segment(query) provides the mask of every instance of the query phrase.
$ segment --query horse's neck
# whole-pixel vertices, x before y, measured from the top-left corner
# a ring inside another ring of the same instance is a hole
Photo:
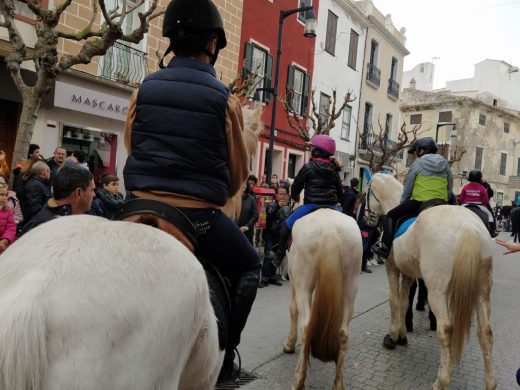
[[[387,195],[381,201],[384,212],[386,214],[391,210],[400,204],[400,200],[403,192],[403,186],[392,183],[392,185],[387,187],[387,189],[385,192]]]

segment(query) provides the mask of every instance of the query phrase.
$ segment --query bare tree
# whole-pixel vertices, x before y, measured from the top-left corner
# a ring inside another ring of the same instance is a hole
[[[3,17],[0,27],[6,28],[10,37],[11,53],[6,58],[6,65],[22,98],[23,105],[18,128],[12,165],[25,158],[32,136],[35,123],[42,100],[49,91],[54,80],[62,72],[78,64],[89,64],[94,56],[102,56],[118,40],[133,43],[140,42],[149,28],[150,21],[165,12],[157,9],[158,0],[151,0],[149,7],[146,11],[140,13],[139,8],[145,4],[145,0],[140,0],[135,4],[130,5],[126,0],[122,0],[117,8],[110,10],[106,7],[105,0],[92,0],[92,12],[90,20],[82,29],[75,33],[59,30],[59,20],[63,13],[71,4],[73,0],[63,0],[52,9],[42,7],[38,0],[21,0],[35,15],[34,33],[37,38],[34,49],[28,49],[23,36],[15,23],[17,12],[14,0],[0,0],[0,13]],[[23,61],[33,60],[36,73],[36,83],[28,86],[21,76],[21,66]],[[57,45],[60,38],[82,44],[79,53],[58,55]],[[133,13],[138,15],[139,26],[126,35],[122,27],[126,16]]]
[[[411,129],[407,129],[406,125],[404,121],[400,128],[396,141],[391,140],[389,134],[389,130],[385,125],[385,129],[378,120],[379,131],[375,132],[371,129],[360,134],[359,133],[360,147],[366,150],[368,157],[367,164],[372,172],[379,172],[386,166],[394,165],[397,160],[403,158],[404,150],[408,148],[410,144],[414,142],[420,133],[421,125],[414,125]]]
[[[340,117],[347,106],[356,99],[349,90],[342,101],[341,105],[337,106],[337,92],[333,89],[331,100],[329,105],[323,108],[324,112],[320,114],[320,107],[317,106],[314,98],[315,90],[312,90],[310,96],[311,107],[310,114],[302,113],[302,115],[294,115],[295,110],[292,106],[294,91],[289,88],[285,97],[282,101],[290,127],[298,132],[299,136],[305,141],[309,141],[312,128],[312,135],[323,134],[330,134],[330,132],[335,126],[335,121]],[[312,127],[307,129],[307,118],[310,122]]]

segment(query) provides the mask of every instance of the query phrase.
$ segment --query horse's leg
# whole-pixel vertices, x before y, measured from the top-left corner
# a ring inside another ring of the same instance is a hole
[[[452,325],[448,314],[447,299],[446,295],[436,290],[431,289],[428,297],[430,306],[437,319],[437,334],[441,349],[441,360],[436,380],[433,386],[433,390],[444,390],[448,388],[451,378],[451,345]]]
[[[298,311],[296,301],[295,285],[296,281],[291,280],[291,292],[290,313],[290,317],[291,321],[289,334],[286,342],[283,346],[284,352],[289,353],[294,353],[297,340],[297,331],[298,315]]]
[[[488,265],[482,265],[480,272],[480,292],[477,307],[478,329],[478,336],[484,358],[485,372],[485,380],[486,390],[491,390],[497,387],[496,379],[493,368],[492,358],[493,336],[490,324],[490,302],[491,280],[491,264],[490,260]]]
[[[311,287],[309,285],[308,288],[303,288],[295,289],[296,302],[298,313],[301,319],[301,349],[295,371],[295,374],[292,386],[292,390],[303,390],[307,372],[309,358],[310,344],[307,335],[307,328],[309,320],[312,295]],[[305,287],[304,285],[299,287]]]
[[[399,338],[402,343],[406,343],[406,334],[405,317],[407,310],[410,306],[409,305],[409,296],[410,288],[414,279],[403,274],[401,280],[401,284],[399,294],[400,303],[399,316]]]
[[[355,290],[350,294],[352,295],[347,295],[344,300],[344,316],[342,326],[340,330],[339,335],[340,348],[337,361],[336,362],[336,372],[333,390],[344,390],[343,377],[343,368],[347,350],[348,348],[348,338],[349,340],[348,326],[351,320],[353,315],[354,306]]]
[[[388,259],[385,263],[385,267],[389,283],[389,296],[390,310],[391,314],[389,335],[394,343],[398,341],[400,323],[399,322],[399,271],[395,265],[392,259]],[[385,346],[392,348],[396,346],[387,345],[385,342]]]

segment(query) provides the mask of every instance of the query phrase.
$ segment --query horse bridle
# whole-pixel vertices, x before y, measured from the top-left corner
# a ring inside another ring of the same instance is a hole
[[[370,226],[371,225],[367,222],[372,222],[376,226],[380,217],[380,216],[371,210],[370,203],[370,199],[371,195],[374,197],[377,202],[381,204],[381,202],[377,197],[373,191],[371,187],[371,182],[369,185],[367,196],[365,211],[365,223]]]

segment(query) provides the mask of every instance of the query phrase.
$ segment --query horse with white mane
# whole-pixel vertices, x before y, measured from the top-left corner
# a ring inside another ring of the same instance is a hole
[[[292,386],[293,390],[303,389],[309,363],[309,353],[323,361],[333,361],[337,364],[333,390],[343,389],[343,366],[348,344],[348,326],[353,316],[356,293],[362,254],[361,234],[355,220],[337,211],[323,208],[303,217],[295,223],[292,234],[293,240],[291,248],[287,255],[291,289],[291,302],[290,306],[291,324],[290,332],[283,348],[286,353],[294,352],[297,339],[298,316],[300,320],[302,345]]]
[[[181,242],[164,232],[149,226],[82,215],[62,217],[37,227],[22,237],[0,256],[0,389],[19,390],[105,390],[213,389],[225,354],[220,348],[216,316],[210,301],[210,291],[204,269],[196,258]],[[246,143],[251,154],[256,150],[256,133],[261,127],[261,107],[254,110],[244,109]]]
[[[469,335],[473,314],[476,310],[478,321],[478,335],[484,359],[485,377],[485,386],[487,390],[496,389],[496,382],[492,360],[492,332],[490,324],[490,297],[492,282],[492,251],[489,233],[484,225],[476,215],[463,207],[443,205],[433,207],[422,212],[406,232],[394,240],[392,252],[385,263],[389,283],[391,319],[389,336],[396,344],[406,344],[405,314],[408,304],[408,294],[413,278],[423,278],[427,287],[429,304],[437,319],[437,334],[441,347],[441,360],[437,378],[433,386],[435,390],[447,389],[450,383],[452,364],[459,364],[465,340]],[[398,205],[403,189],[402,184],[389,175],[377,173],[373,176],[369,188],[365,212],[367,223],[375,227],[379,218]]]

